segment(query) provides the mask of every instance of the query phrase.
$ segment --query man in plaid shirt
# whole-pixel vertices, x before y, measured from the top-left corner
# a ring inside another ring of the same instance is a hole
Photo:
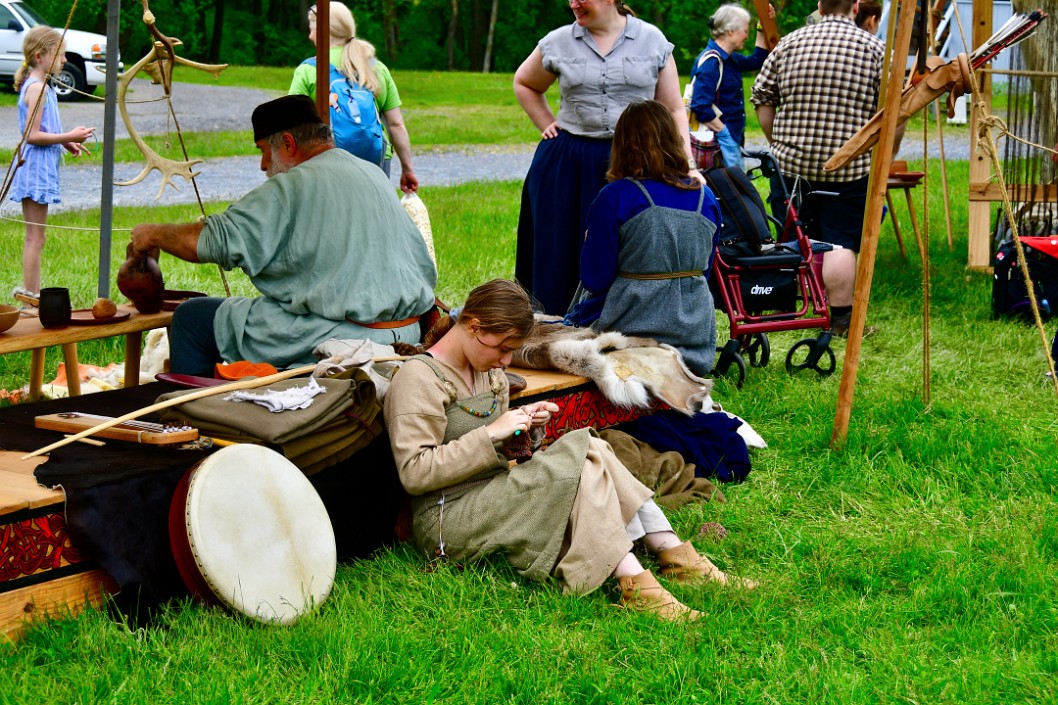
[[[790,188],[796,176],[809,182],[801,184],[801,192],[824,191],[838,194],[805,199],[800,211],[810,238],[841,246],[824,256],[823,278],[831,308],[833,334],[847,337],[855,283],[856,265],[866,203],[870,153],[864,154],[834,172],[824,172],[824,163],[871,118],[876,109],[883,67],[884,43],[855,25],[858,0],[819,0],[820,21],[787,34],[766,60],[754,83],[751,97],[761,126]]]

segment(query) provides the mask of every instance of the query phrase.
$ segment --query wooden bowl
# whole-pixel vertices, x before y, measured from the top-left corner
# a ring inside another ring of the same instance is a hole
[[[900,172],[895,172],[891,175],[903,182],[916,182],[920,180],[925,176],[924,172],[912,172],[902,171]]]
[[[6,331],[14,326],[19,319],[21,312],[20,308],[10,305],[0,305],[0,332]]]

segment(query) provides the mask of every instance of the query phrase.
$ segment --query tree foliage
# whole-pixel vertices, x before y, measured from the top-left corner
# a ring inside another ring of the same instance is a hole
[[[182,54],[192,59],[245,65],[294,66],[313,52],[307,38],[306,15],[311,0],[150,0],[150,7],[162,31],[183,41]],[[484,61],[492,2],[485,0],[347,0],[357,21],[357,36],[375,44],[379,57],[394,68],[431,69],[448,68],[450,47],[452,69],[480,72]],[[546,32],[573,21],[566,0],[544,0],[535,2],[499,3],[491,61],[493,71],[514,71]],[[721,3],[717,0],[628,0],[640,17],[658,26],[676,46],[675,57],[682,73],[689,72],[690,63],[708,40],[708,18]],[[127,64],[149,51],[151,39],[142,21],[143,3],[133,0],[121,2],[120,48]],[[71,27],[105,34],[108,1],[79,2]],[[779,9],[778,22],[783,33],[796,29],[816,5],[810,0],[790,0]],[[34,7],[55,26],[63,27],[70,7],[69,0],[34,0]],[[449,48],[449,29],[454,6],[459,8]]]

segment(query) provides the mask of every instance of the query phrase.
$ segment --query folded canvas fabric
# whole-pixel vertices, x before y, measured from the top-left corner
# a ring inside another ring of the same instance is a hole
[[[320,361],[313,373],[313,377],[331,377],[354,368],[362,369],[374,383],[379,401],[383,402],[393,373],[400,365],[400,361],[374,362],[378,358],[388,358],[397,356],[394,347],[362,339],[328,339],[313,350],[314,357]]]
[[[687,462],[677,451],[660,451],[624,432],[614,429],[600,430],[600,437],[609,443],[617,457],[638,480],[655,492],[654,498],[658,505],[668,509],[672,509],[694,501],[725,501],[725,497],[718,487],[707,478],[696,476],[695,465]]]
[[[374,386],[363,371],[356,369],[346,378],[327,378],[316,381],[328,391],[316,397],[313,404],[305,408],[274,413],[261,406],[225,400],[223,394],[198,399],[164,410],[162,419],[178,421],[193,426],[208,435],[234,439],[257,439],[270,444],[281,445],[321,430],[345,412],[350,411],[358,418],[370,422],[378,415],[381,407],[375,395]],[[305,380],[291,379],[265,386],[258,391],[280,391],[306,384]],[[161,395],[158,402],[192,393],[194,389]]]

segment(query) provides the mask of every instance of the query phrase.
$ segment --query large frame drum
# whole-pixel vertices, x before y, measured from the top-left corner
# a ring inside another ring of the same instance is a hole
[[[337,564],[336,544],[332,524],[321,499],[303,473],[281,454],[259,445],[241,444],[222,448],[188,471],[176,489],[169,512],[170,542],[178,569],[190,592],[207,603],[223,605],[264,623],[290,624],[325,600],[333,585]]]

